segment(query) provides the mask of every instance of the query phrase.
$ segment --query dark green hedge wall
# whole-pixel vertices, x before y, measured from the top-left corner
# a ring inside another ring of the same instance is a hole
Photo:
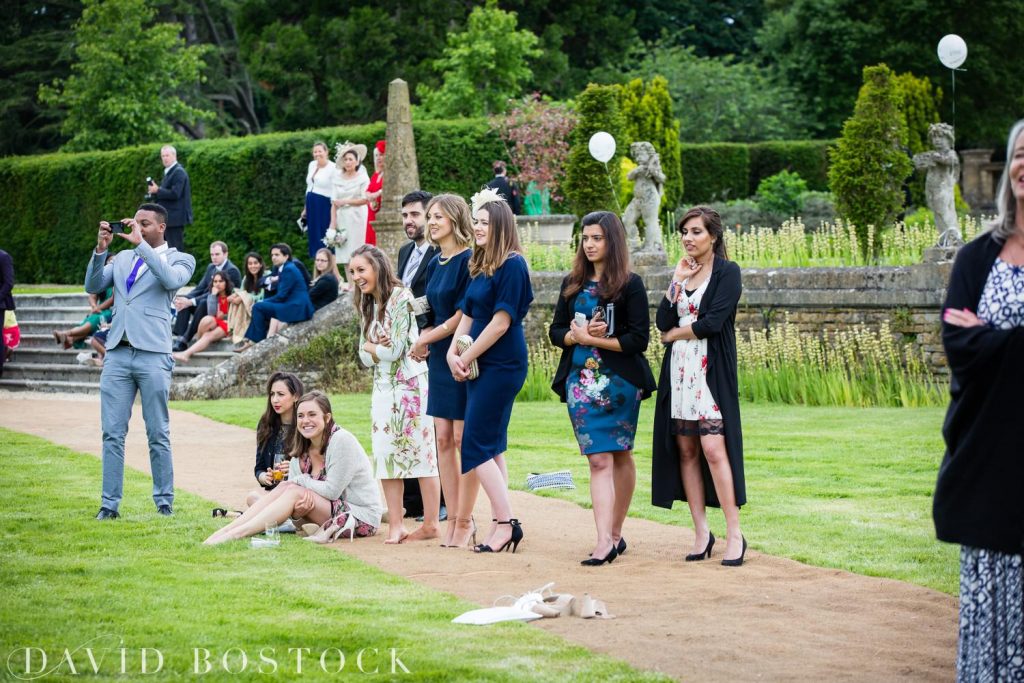
[[[113,151],[0,159],[0,247],[13,254],[18,282],[74,283],[82,281],[90,249],[95,245],[97,221],[132,215],[145,194],[145,176],[162,176],[158,144]],[[331,145],[348,139],[369,145],[384,137],[384,122],[371,124],[237,138],[199,141],[177,145],[180,160],[190,174],[195,223],[186,230],[186,247],[198,257],[200,275],[209,243],[218,238],[228,243],[232,259],[239,263],[246,250],[267,251],[271,242],[286,241],[300,254],[305,254],[305,239],[294,224],[304,203],[305,173],[313,141],[322,140]],[[451,191],[468,197],[490,179],[492,160],[506,157],[500,138],[489,132],[486,120],[427,121],[414,125],[421,185],[432,192]]]
[[[144,197],[146,175],[161,176],[158,144],[105,152],[0,158],[0,247],[13,254],[18,282],[80,283],[100,219],[117,219],[131,214]],[[305,238],[299,234],[294,222],[303,206],[304,177],[312,143],[320,139],[331,145],[348,139],[369,145],[384,136],[384,122],[370,124],[178,144],[179,158],[190,174],[196,223],[186,230],[186,245],[204,265],[208,244],[216,238],[226,241],[237,263],[249,249],[266,253],[271,242],[286,241],[304,256]],[[813,190],[827,189],[827,149],[831,141],[797,141],[793,142],[682,144],[682,164],[685,181],[684,204],[748,197],[762,179],[786,168],[799,173]],[[490,179],[492,160],[507,157],[502,142],[483,119],[471,120],[418,122],[414,125],[421,185],[432,192],[452,191],[468,198]]]
[[[685,181],[683,199],[683,203],[688,205],[713,201],[722,201],[747,197],[749,193],[749,145],[741,143],[707,143],[705,144],[683,144],[681,162],[683,176]]]
[[[749,188],[754,192],[763,179],[785,170],[796,173],[806,181],[810,190],[821,191],[828,191],[828,149],[834,146],[835,141],[774,141],[750,144],[750,173]]]

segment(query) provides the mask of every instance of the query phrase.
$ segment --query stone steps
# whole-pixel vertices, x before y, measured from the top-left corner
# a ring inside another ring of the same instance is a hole
[[[81,351],[91,351],[91,347],[65,350],[55,342],[51,332],[76,327],[89,312],[88,295],[84,293],[69,294],[29,294],[16,296],[16,313],[21,334],[21,341],[10,362],[5,364],[3,377],[0,381],[0,390],[98,394],[101,368],[79,364],[76,359]],[[233,357],[231,341],[222,341],[193,357],[188,364],[177,364],[172,375],[173,384],[185,382]]]

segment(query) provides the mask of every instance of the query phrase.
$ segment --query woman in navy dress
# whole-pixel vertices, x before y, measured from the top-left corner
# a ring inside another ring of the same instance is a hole
[[[440,247],[440,252],[428,263],[426,295],[430,308],[431,326],[421,333],[411,352],[415,357],[427,359],[429,389],[426,413],[434,418],[440,480],[446,506],[455,516],[450,516],[442,547],[467,547],[474,530],[471,515],[478,487],[475,481],[472,491],[462,491],[459,455],[466,407],[466,383],[455,381],[448,366],[446,357],[455,331],[462,319],[461,303],[470,280],[468,267],[473,236],[469,206],[462,197],[451,194],[441,194],[428,201],[426,212],[427,241]]]
[[[641,278],[630,270],[630,260],[624,227],[618,217],[609,211],[587,213],[582,220],[582,237],[571,273],[563,281],[549,332],[551,343],[564,350],[552,386],[566,404],[581,453],[588,456],[592,504],[598,539],[591,556],[581,564],[594,566],[609,563],[627,549],[621,530],[635,489],[636,476],[633,449],[641,401],[649,397],[657,387],[645,354],[650,339],[650,319],[646,288]],[[590,320],[580,326],[576,319]]]
[[[317,141],[312,148],[313,161],[309,163],[307,171],[305,203],[301,216],[306,219],[309,253],[311,259],[315,257],[317,250],[323,246],[323,240],[331,219],[331,197],[334,183],[338,171],[335,165],[330,163],[329,152],[326,143]]]
[[[462,446],[461,472],[476,477],[490,500],[494,523],[485,541],[474,548],[477,552],[499,552],[511,546],[514,553],[523,536],[519,520],[512,516],[504,454],[507,449],[507,431],[514,401],[527,376],[527,349],[522,323],[533,299],[528,266],[521,252],[513,213],[501,195],[489,188],[473,196],[473,228],[476,247],[469,263],[470,282],[462,306],[463,316],[446,359],[456,381],[467,381],[467,401]],[[460,352],[460,337],[468,334],[473,341]],[[470,380],[470,369],[474,362],[479,365],[479,377]]]

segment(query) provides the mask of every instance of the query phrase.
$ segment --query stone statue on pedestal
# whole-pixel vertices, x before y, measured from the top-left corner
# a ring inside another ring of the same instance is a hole
[[[634,182],[634,191],[632,200],[626,208],[622,218],[629,242],[631,252],[637,250],[640,246],[639,232],[637,220],[642,218],[645,229],[645,238],[640,252],[664,253],[659,217],[660,206],[666,177],[661,169],[659,156],[650,142],[635,142],[630,147],[630,153],[638,167],[628,173],[627,179]]]
[[[955,185],[959,178],[960,170],[959,158],[954,150],[954,129],[949,124],[937,123],[929,126],[929,139],[934,149],[913,156],[914,168],[927,171],[925,187],[926,203],[933,213],[939,234],[937,246],[944,248],[961,246],[963,242],[954,200]]]

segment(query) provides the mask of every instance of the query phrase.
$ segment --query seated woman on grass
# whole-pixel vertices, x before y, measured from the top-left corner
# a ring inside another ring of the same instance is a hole
[[[228,321],[229,299],[234,290],[232,280],[219,271],[213,275],[210,293],[211,304],[207,304],[207,310],[214,312],[203,317],[198,326],[196,334],[196,341],[184,351],[172,354],[175,361],[184,363],[188,363],[193,355],[202,351],[229,335]],[[215,299],[216,307],[210,306]]]
[[[316,542],[326,543],[344,533],[353,537],[374,535],[379,526],[383,509],[378,486],[365,451],[354,436],[334,423],[329,400],[321,391],[311,391],[297,401],[295,418],[296,434],[293,442],[288,480],[258,500],[239,517],[207,538],[203,544],[214,545],[259,534],[269,526],[277,526],[289,518],[304,519],[322,526],[319,532],[307,538]]]
[[[304,393],[303,383],[296,375],[286,372],[274,372],[267,382],[267,404],[266,409],[257,426],[257,451],[254,472],[257,481],[262,488],[254,490],[247,495],[246,504],[251,506],[267,493],[277,488],[287,474],[290,464],[287,455],[293,439],[294,427],[295,403]]]

